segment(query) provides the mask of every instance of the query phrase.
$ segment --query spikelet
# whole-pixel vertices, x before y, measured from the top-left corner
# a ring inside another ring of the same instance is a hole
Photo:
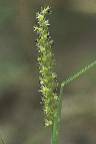
[[[46,18],[49,13],[50,13],[50,9],[48,5],[47,7],[43,8],[41,8],[41,12],[36,14],[37,24],[38,25],[34,27],[34,29],[37,33],[38,34],[37,43],[38,53],[39,73],[40,87],[41,85],[40,92],[42,93],[42,97],[43,107],[44,112],[45,126],[49,126],[53,124],[53,121],[55,117],[56,113],[57,105],[58,101],[58,97],[56,92],[57,86],[58,88],[57,76],[55,72],[54,71],[55,64],[54,55],[52,51],[53,41],[50,36],[49,29],[50,24],[49,23],[48,19]]]

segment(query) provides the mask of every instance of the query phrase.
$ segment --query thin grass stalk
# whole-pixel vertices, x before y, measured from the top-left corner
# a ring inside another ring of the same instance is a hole
[[[74,74],[68,78],[63,81],[61,85],[62,85],[63,89],[64,87],[64,86],[69,84],[70,83],[74,80],[77,79],[84,74],[89,70],[95,66],[96,64],[96,60],[94,60],[94,61],[84,67],[78,72]]]
[[[74,80],[78,78],[90,69],[96,65],[96,60],[94,61],[80,70],[80,71],[74,74],[67,79],[62,82],[61,85],[60,90],[60,94],[59,98],[57,111],[56,115],[56,119],[54,119],[54,121],[52,129],[52,140],[51,144],[59,144],[59,140],[60,128],[61,118],[62,102],[63,96],[64,86],[68,84]]]
[[[58,102],[58,106],[57,110],[56,117],[54,120],[53,126],[52,129],[52,140],[51,144],[59,144],[60,130],[61,116],[62,103],[63,93],[64,87],[64,83],[62,86],[61,84],[60,92],[59,101]]]

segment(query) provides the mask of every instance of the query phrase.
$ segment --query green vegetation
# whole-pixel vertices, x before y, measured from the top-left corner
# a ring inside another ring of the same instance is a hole
[[[53,42],[51,39],[49,31],[49,22],[46,18],[49,13],[50,13],[50,9],[49,6],[43,9],[42,7],[40,13],[38,12],[36,16],[37,20],[37,26],[34,27],[34,28],[38,35],[37,42],[38,51],[39,55],[38,59],[39,65],[39,76],[41,87],[40,91],[42,94],[43,95],[42,100],[44,106],[43,106],[45,122],[45,126],[50,126],[52,130],[52,139],[51,143],[54,144],[58,144],[59,140],[59,133],[61,117],[62,100],[63,94],[64,86],[68,84],[72,81],[78,78],[88,70],[95,66],[96,64],[96,60],[90,64],[86,66],[78,72],[62,82],[60,88],[60,94],[56,93],[58,92],[56,91],[59,86],[58,82],[57,81],[57,76],[55,72],[54,71],[55,62],[54,61],[54,55],[52,51]]]

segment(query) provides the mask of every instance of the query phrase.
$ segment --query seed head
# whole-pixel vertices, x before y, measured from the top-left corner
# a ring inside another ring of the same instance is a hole
[[[42,8],[41,7],[41,12],[39,12],[36,14],[37,22],[37,26],[34,27],[34,29],[39,35],[37,39],[38,53],[39,72],[40,87],[40,91],[42,94],[42,99],[44,115],[45,122],[45,126],[49,126],[53,124],[53,121],[56,114],[56,112],[58,100],[57,92],[54,90],[56,90],[58,86],[57,77],[56,73],[54,71],[55,64],[54,55],[52,49],[53,44],[53,40],[51,40],[51,38],[49,34],[49,25],[50,27],[49,20],[46,18],[49,13],[50,13],[50,10],[49,5],[48,7]]]

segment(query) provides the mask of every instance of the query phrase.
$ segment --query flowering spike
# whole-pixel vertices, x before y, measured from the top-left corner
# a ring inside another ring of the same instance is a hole
[[[37,22],[37,26],[34,27],[34,30],[39,34],[37,40],[37,44],[39,56],[38,55],[39,69],[39,74],[40,72],[39,78],[41,87],[40,90],[43,96],[42,101],[44,106],[43,106],[45,121],[45,126],[48,126],[53,125],[53,121],[56,114],[57,107],[58,101],[58,97],[56,91],[55,91],[58,86],[57,80],[57,76],[55,72],[54,73],[54,68],[55,64],[54,57],[52,50],[52,46],[53,42],[51,39],[49,32],[49,22],[46,18],[46,16],[50,13],[50,9],[49,6],[44,8],[41,8],[41,12],[36,14]]]

